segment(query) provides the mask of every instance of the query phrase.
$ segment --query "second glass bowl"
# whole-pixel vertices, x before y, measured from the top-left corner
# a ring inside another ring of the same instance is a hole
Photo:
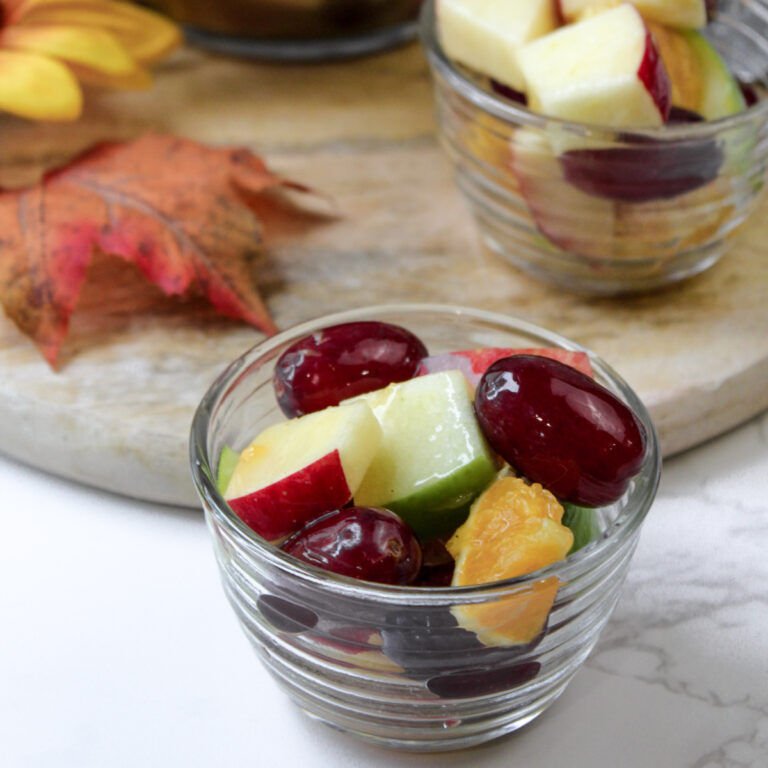
[[[258,656],[281,687],[310,715],[365,740],[393,748],[422,751],[447,750],[470,746],[516,730],[542,713],[561,693],[586,658],[616,604],[646,514],[654,498],[660,472],[660,454],[653,424],[638,397],[608,365],[590,353],[595,377],[635,411],[649,435],[643,466],[620,501],[599,510],[600,537],[565,560],[513,580],[467,587],[391,587],[346,578],[295,560],[259,537],[237,517],[216,488],[216,467],[224,444],[241,451],[262,429],[284,419],[275,399],[272,377],[276,360],[291,343],[322,328],[344,322],[375,320],[402,325],[418,335],[432,354],[484,346],[582,348],[560,336],[514,318],[467,308],[427,305],[377,306],[331,315],[295,327],[266,340],[229,366],[205,395],[194,418],[191,439],[192,473],[204,508],[226,594]],[[519,616],[540,590],[560,587],[541,635],[525,646],[485,647],[474,634],[458,627],[453,612],[465,606],[494,606],[494,616]]]
[[[433,74],[439,137],[454,165],[457,183],[470,206],[484,243],[502,257],[535,276],[572,291],[607,295],[641,291],[660,287],[699,273],[716,262],[727,250],[731,234],[753,212],[765,180],[768,163],[768,99],[734,116],[721,120],[622,132],[548,118],[491,92],[477,77],[448,59],[440,47],[435,20],[435,0],[428,0],[422,9],[421,34]],[[754,0],[724,4],[706,33],[739,79],[764,85],[768,70],[768,11]],[[594,192],[607,178],[614,191],[609,195]]]

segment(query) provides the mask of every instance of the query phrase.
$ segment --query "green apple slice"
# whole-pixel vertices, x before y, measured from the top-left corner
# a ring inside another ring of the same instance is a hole
[[[699,105],[697,112],[707,120],[715,120],[738,113],[746,108],[746,102],[738,84],[718,52],[706,38],[696,31],[690,30],[682,33],[696,56],[700,70],[702,88]]]
[[[415,378],[356,398],[368,403],[381,426],[382,434],[380,445],[354,497],[355,504],[385,507],[397,513],[408,523],[420,540],[427,541],[451,532],[466,519],[471,502],[492,480],[496,471],[495,457],[488,446],[476,421],[465,378],[460,371],[447,371]]]
[[[220,455],[217,474],[217,488],[223,496],[225,493],[240,457],[239,453],[227,445],[224,445]]]
[[[601,535],[601,529],[596,517],[595,510],[591,508],[581,507],[562,501],[564,511],[561,524],[570,528],[573,534],[573,544],[567,554],[569,555],[582,548]]]

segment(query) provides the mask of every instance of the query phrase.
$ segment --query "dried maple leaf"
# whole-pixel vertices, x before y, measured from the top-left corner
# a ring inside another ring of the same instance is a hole
[[[251,208],[258,194],[275,186],[302,187],[274,176],[257,156],[244,149],[215,149],[172,136],[148,135],[130,142],[99,145],[64,167],[48,173],[40,184],[32,188],[0,194],[0,302],[20,330],[32,338],[48,362],[54,367],[95,248],[135,263],[146,278],[159,285],[166,294],[183,294],[194,286],[222,313],[248,322],[269,334],[276,330],[251,276],[250,259],[262,245],[260,223]]]

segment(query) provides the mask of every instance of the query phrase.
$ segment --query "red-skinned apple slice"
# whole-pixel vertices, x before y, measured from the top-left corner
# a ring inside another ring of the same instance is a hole
[[[632,0],[633,4],[646,19],[673,27],[694,29],[704,27],[709,19],[714,17],[717,7],[717,0]],[[557,0],[562,18],[569,24],[587,16],[618,5],[617,0]]]
[[[670,111],[670,82],[653,39],[639,12],[629,3],[558,30],[522,47],[517,55],[526,83],[530,109],[552,117],[619,128],[628,127],[657,127],[663,125]]]
[[[511,167],[518,181],[518,186],[538,229],[553,245],[566,251],[593,258],[611,258],[615,256],[613,232],[616,215],[616,203],[611,200],[590,195],[567,182],[557,153],[545,135],[530,129],[518,129],[511,144]]]
[[[436,11],[437,26],[441,44],[447,56],[520,92],[524,91],[524,81],[517,62],[517,51],[523,45],[554,30],[559,23],[554,0],[438,0]]]
[[[379,445],[382,431],[369,406],[364,402],[329,408],[275,425],[262,432],[242,453],[224,495],[230,506],[245,523],[268,541],[275,541],[295,532],[324,513],[341,507],[350,500],[359,485]]]

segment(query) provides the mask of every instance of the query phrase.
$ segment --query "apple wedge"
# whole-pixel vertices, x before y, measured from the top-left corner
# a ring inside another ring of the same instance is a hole
[[[438,0],[436,11],[438,32],[442,47],[447,56],[518,91],[523,91],[525,85],[517,60],[517,52],[522,45],[550,32],[557,27],[558,19],[554,0]]]
[[[295,532],[324,513],[340,508],[352,498],[378,449],[381,437],[381,429],[369,406],[363,401],[348,405],[332,407],[272,426],[261,432],[241,454],[225,492],[225,497],[231,507],[244,522],[268,541],[275,541]]]
[[[629,3],[560,29],[522,47],[517,55],[526,82],[529,105],[533,110],[551,117],[619,128],[626,127],[655,127],[663,125],[670,111],[670,82],[652,37],[639,12]]]
[[[614,258],[613,232],[617,205],[611,200],[588,194],[567,181],[556,151],[545,134],[531,129],[518,129],[511,145],[512,151],[511,168],[517,179],[520,192],[539,231],[557,248],[589,258]]]
[[[467,383],[462,373],[456,370],[419,377],[361,396],[370,406],[383,429],[381,443],[360,486],[354,494],[355,504],[366,506],[383,506],[395,512],[410,526],[421,541],[428,541],[453,531],[466,518],[471,500],[490,483],[496,472],[496,461],[481,432],[474,414]]]
[[[715,120],[735,114],[746,108],[746,102],[740,87],[717,51],[703,35],[693,30],[674,30],[654,23],[649,26],[671,81],[672,91],[672,104],[698,114],[706,120]]]
[[[695,29],[704,27],[709,19],[714,17],[717,7],[717,0],[632,0],[633,4],[645,19],[674,27]],[[560,12],[566,23],[571,23],[599,12],[619,5],[622,0],[558,0]]]

